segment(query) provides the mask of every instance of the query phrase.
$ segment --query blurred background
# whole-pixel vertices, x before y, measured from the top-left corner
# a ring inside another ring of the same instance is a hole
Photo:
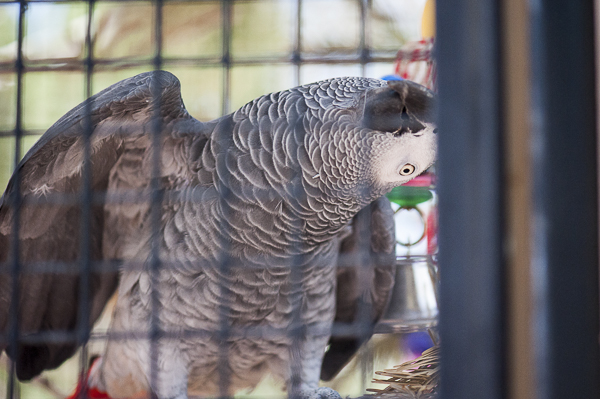
[[[87,97],[125,78],[159,67],[176,75],[181,82],[183,100],[189,112],[204,122],[228,113],[260,95],[331,77],[352,76],[379,78],[395,73],[398,50],[433,34],[433,10],[430,3],[427,16],[423,18],[427,0],[245,0],[241,1],[164,1],[162,8],[162,46],[159,54],[157,46],[155,3],[146,1],[97,1],[90,5],[87,1],[28,2],[22,21],[22,58],[19,57],[19,37],[20,3],[0,2],[0,186],[3,190],[15,165],[15,131],[18,122],[22,135],[19,157],[23,155],[47,128]],[[359,396],[370,382],[374,370],[380,370],[417,356],[432,344],[427,334],[415,335],[379,334],[367,345],[360,360],[350,364],[330,386],[344,395]],[[399,211],[397,217],[398,252],[402,255],[426,255],[428,251],[425,235],[425,218],[437,199],[430,195],[415,212],[416,203]],[[71,393],[77,381],[82,360],[76,356],[60,368],[19,387],[22,398],[61,398]],[[275,382],[268,378],[252,392],[240,393],[239,397],[268,398],[278,391]],[[107,329],[110,315],[107,311],[98,324],[96,333]],[[6,355],[0,361],[0,379],[6,380]],[[91,341],[90,353],[100,352],[102,342]],[[88,21],[90,21],[89,54],[87,49]],[[0,385],[0,395],[5,396],[5,383]],[[23,84],[19,98],[19,78]],[[19,101],[23,109],[17,117]],[[19,70],[17,61],[22,61],[23,68]],[[94,67],[86,68],[90,60]]]
[[[218,1],[165,2],[163,9],[162,40],[162,68],[175,74],[181,81],[183,98],[189,113],[201,120],[211,120],[231,111],[260,95],[327,78],[345,76],[381,77],[392,73],[396,53],[404,43],[421,39],[421,21],[425,0],[304,0],[299,11],[296,1],[288,0],[231,1],[229,27],[224,27],[223,4]],[[86,97],[86,74],[83,67],[88,13],[87,2],[30,2],[25,14],[23,38],[23,102],[22,126],[26,135],[22,146],[24,153],[43,131]],[[97,1],[94,7],[91,26],[92,54],[95,63],[91,80],[91,94],[95,93],[120,80],[154,68],[155,42],[154,5],[145,1],[106,2]],[[0,3],[0,99],[0,131],[9,131],[14,128],[16,117],[17,79],[14,63],[17,57],[18,39],[19,3]],[[0,144],[0,186],[5,187],[13,160],[11,137],[2,137]],[[230,63],[224,67],[222,54],[228,46]],[[224,32],[229,35],[229,45],[224,45]],[[360,13],[369,13],[363,19]]]

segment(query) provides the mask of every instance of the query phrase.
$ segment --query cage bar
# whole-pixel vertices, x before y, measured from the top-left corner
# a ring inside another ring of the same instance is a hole
[[[441,274],[440,295],[440,332],[442,345],[441,396],[446,399],[460,398],[465,399],[476,398],[499,399],[505,396],[503,371],[505,347],[503,316],[503,196],[501,132],[501,107],[498,2],[493,0],[468,1],[452,0],[437,3],[437,45],[439,104],[439,147],[438,174],[439,214],[439,258]]]
[[[569,397],[593,398],[600,397],[599,309],[598,304],[598,182],[595,74],[594,25],[594,1],[568,3],[552,0],[539,0],[531,3],[530,13],[532,80],[532,152],[533,194],[532,255],[534,309],[534,356],[537,367],[537,398],[554,399]]]

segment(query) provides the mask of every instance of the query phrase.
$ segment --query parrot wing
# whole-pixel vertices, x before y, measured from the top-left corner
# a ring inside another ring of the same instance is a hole
[[[388,304],[394,283],[395,261],[395,239],[393,211],[387,198],[381,197],[360,211],[352,220],[352,233],[342,241],[340,248],[340,258],[337,271],[336,308],[335,322],[345,324],[358,323],[367,328],[364,334],[357,336],[332,336],[329,342],[329,348],[325,354],[321,371],[321,379],[327,381],[332,380],[350,360],[362,344],[370,338],[374,325],[381,317]]]
[[[155,159],[160,159],[160,187],[171,184],[169,173],[181,173],[181,160],[177,163],[176,144],[193,136],[196,144],[201,145],[207,141],[203,134],[204,124],[192,118],[186,111],[181,98],[179,80],[168,72],[157,71],[141,74],[122,81],[95,95],[69,112],[50,128],[25,156],[9,183],[0,203],[0,331],[4,337],[0,345],[16,363],[17,377],[21,380],[31,379],[47,369],[54,369],[74,354],[78,346],[85,341],[93,324],[116,289],[119,277],[118,266],[106,268],[106,264],[118,260],[107,257],[107,239],[104,201],[110,197],[109,180],[120,181],[124,187],[146,189],[146,199],[126,203],[130,213],[149,212],[149,188]],[[153,133],[160,130],[161,157],[153,157]],[[15,330],[15,321],[18,320],[18,340],[8,339]],[[174,149],[172,159],[166,159],[164,147]],[[127,224],[111,226],[112,231],[128,228]],[[90,140],[85,144],[86,131]]]

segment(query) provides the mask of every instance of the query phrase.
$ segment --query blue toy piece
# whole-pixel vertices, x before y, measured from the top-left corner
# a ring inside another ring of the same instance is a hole
[[[382,80],[391,81],[396,81],[405,80],[399,76],[395,75],[386,75],[381,78]]]

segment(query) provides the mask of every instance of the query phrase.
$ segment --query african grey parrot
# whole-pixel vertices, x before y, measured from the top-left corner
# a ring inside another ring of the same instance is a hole
[[[205,124],[189,116],[181,99],[179,80],[170,73],[160,71],[140,74],[111,86],[67,113],[43,135],[21,162],[2,199],[0,211],[0,328],[7,338],[11,332],[11,291],[18,286],[18,322],[22,340],[13,348],[5,338],[0,345],[16,363],[17,377],[25,381],[71,357],[80,343],[74,334],[62,339],[35,341],[35,333],[81,331],[90,328],[115,290],[118,294],[106,350],[87,382],[117,399],[152,392],[159,398],[225,394],[254,385],[269,371],[286,382],[290,396],[308,398],[340,397],[333,390],[318,387],[319,377],[332,378],[371,332],[363,329],[360,336],[330,336],[334,320],[348,326],[360,317],[373,324],[382,313],[393,283],[394,231],[391,207],[383,194],[417,176],[434,162],[436,147],[432,92],[410,81],[389,82],[363,78],[335,78],[259,97],[231,114]],[[12,284],[10,269],[17,244],[22,271],[17,284]],[[90,302],[86,312],[78,312],[82,286]],[[85,186],[92,189],[89,206],[81,206]],[[79,264],[89,254],[89,274]],[[86,145],[84,131],[92,132]],[[87,217],[89,232],[82,231]],[[23,200],[17,213],[17,196]]]

